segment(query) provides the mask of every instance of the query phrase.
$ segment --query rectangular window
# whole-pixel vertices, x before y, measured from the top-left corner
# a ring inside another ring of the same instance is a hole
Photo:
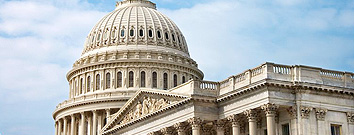
[[[341,125],[331,124],[331,135],[341,135]]]
[[[267,129],[264,129],[264,135],[267,135]]]
[[[290,135],[289,128],[289,124],[287,123],[288,124],[283,124],[282,127],[282,135]]]

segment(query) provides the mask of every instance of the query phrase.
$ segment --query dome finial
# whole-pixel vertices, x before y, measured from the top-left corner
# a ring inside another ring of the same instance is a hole
[[[156,4],[148,0],[123,0],[121,1],[117,1],[116,4],[116,9],[129,6],[136,6],[149,7],[155,9],[156,9]]]

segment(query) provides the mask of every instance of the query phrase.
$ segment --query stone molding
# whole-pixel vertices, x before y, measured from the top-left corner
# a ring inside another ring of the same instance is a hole
[[[347,112],[346,115],[347,115],[347,119],[348,123],[353,124],[354,124],[354,112]]]
[[[308,119],[310,114],[313,109],[312,107],[300,106],[301,117],[305,119]]]
[[[320,121],[324,121],[325,120],[325,116],[328,110],[323,108],[316,108],[315,111],[316,115],[316,119]]]

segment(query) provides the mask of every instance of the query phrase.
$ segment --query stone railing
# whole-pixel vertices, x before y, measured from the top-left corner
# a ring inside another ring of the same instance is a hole
[[[204,95],[215,94],[224,94],[233,90],[245,87],[256,82],[261,81],[266,79],[290,82],[294,83],[295,82],[315,84],[325,85],[353,89],[354,87],[354,74],[349,72],[343,72],[323,69],[321,68],[312,67],[300,65],[295,65],[291,66],[271,63],[265,63],[253,69],[246,70],[242,73],[230,77],[226,79],[219,82],[205,81],[191,80],[170,90],[174,92],[180,92],[194,94],[200,94]]]
[[[94,101],[102,99],[107,99],[105,100],[112,98],[112,99],[116,99],[121,98],[119,99],[124,99],[128,100],[130,98],[130,93],[127,92],[128,91],[120,91],[104,92],[99,91],[101,92],[86,94],[88,95],[82,95],[77,97],[71,98],[60,103],[56,106],[56,110],[78,103]],[[134,94],[134,92],[131,93],[132,94]]]
[[[257,67],[244,71],[244,72],[234,76],[232,76],[220,82],[220,86],[219,93],[222,94],[226,93],[232,90],[244,87],[255,82],[267,79],[294,82],[300,82],[325,85],[354,89],[354,74],[349,72],[343,72],[323,69],[321,68],[312,67],[300,65],[295,65],[291,66],[271,63],[265,63]]]

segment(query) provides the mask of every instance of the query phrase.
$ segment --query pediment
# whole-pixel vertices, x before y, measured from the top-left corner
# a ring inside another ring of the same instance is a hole
[[[115,127],[133,123],[138,121],[142,119],[145,119],[155,114],[175,105],[190,99],[190,97],[186,95],[179,94],[166,91],[156,90],[140,90],[129,100],[126,103],[119,111],[112,116],[110,121],[108,123],[103,129],[104,132],[109,130]]]

